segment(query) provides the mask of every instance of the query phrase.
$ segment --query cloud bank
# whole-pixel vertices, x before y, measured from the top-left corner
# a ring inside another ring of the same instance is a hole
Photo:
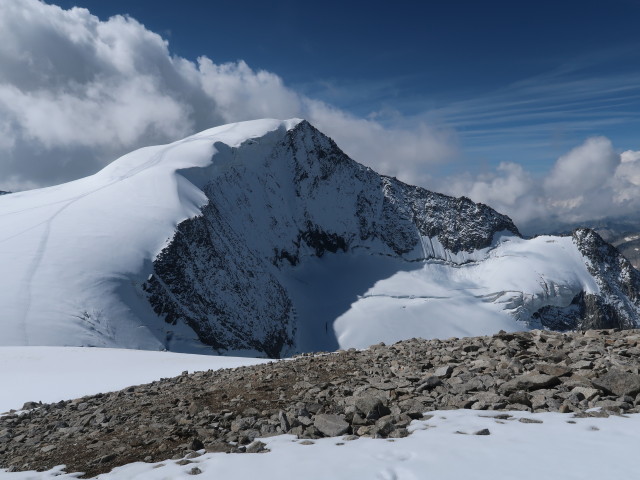
[[[265,117],[280,118],[303,117],[331,136],[354,158],[388,174],[407,176],[456,155],[455,143],[450,134],[419,124],[411,129],[391,129],[375,121],[358,118],[324,103],[301,95],[286,86],[280,77],[267,71],[254,71],[244,61],[219,65],[203,56],[194,61],[172,55],[167,41],[132,18],[117,15],[103,22],[84,8],[66,10],[34,0],[0,3],[0,189],[15,190],[54,184],[91,174],[119,156],[141,146],[169,142],[220,124]]]
[[[453,177],[442,183],[448,193],[455,195],[465,195],[476,201],[487,203],[498,210],[511,216],[528,234],[547,232],[581,224],[587,225],[602,219],[622,218],[634,220],[640,228],[638,213],[640,209],[640,151],[628,151],[617,153],[610,140],[604,137],[591,137],[558,159],[549,173],[541,178],[535,177],[520,165],[513,163],[503,163],[493,172],[473,177],[469,175]]]

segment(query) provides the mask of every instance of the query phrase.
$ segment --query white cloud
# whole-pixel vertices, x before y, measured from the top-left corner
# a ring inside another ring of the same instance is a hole
[[[621,155],[621,159],[622,163],[627,163],[636,162],[640,161],[640,151],[635,151],[630,150],[623,152]]]
[[[489,204],[498,210],[509,215],[529,234],[606,218],[625,217],[637,218],[637,213],[640,209],[640,152],[628,151],[618,155],[609,139],[602,137],[592,137],[559,158],[545,177],[537,178],[524,170],[520,165],[508,163],[501,164],[496,171],[487,174],[452,178],[443,184],[447,193],[469,196],[473,200]]]
[[[171,55],[167,41],[132,18],[120,16],[101,21],[86,9],[76,8],[66,10],[34,0],[0,1],[0,187],[18,189],[53,184],[90,174],[122,154],[144,145],[165,143],[219,124],[265,117],[282,118],[303,117],[331,136],[354,158],[383,172],[414,182],[425,176],[427,167],[455,155],[455,139],[450,135],[422,125],[409,129],[393,129],[371,120],[365,120],[299,94],[286,86],[280,77],[270,72],[253,70],[244,62],[217,64],[207,57],[201,57],[195,62]]]
[[[468,174],[450,178],[440,184],[444,187],[439,190],[458,196],[464,195],[475,201],[481,202],[489,205],[501,212],[510,215],[519,223],[525,223],[533,221],[545,214],[546,208],[540,190],[539,182],[519,164],[506,162],[499,165],[495,172],[482,174],[475,177]]]
[[[551,198],[555,198],[561,201],[566,201],[570,204],[575,204],[585,200],[585,194],[592,196],[598,191],[608,188],[607,181],[612,178],[615,171],[620,162],[620,155],[615,152],[611,143],[606,137],[593,137],[588,139],[583,143],[558,159],[550,173],[545,180],[544,185],[545,190]]]

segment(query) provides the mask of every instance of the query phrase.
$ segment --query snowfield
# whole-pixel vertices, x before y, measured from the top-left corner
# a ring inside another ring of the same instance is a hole
[[[5,386],[0,391],[0,414],[11,409],[19,410],[25,402],[31,401],[47,403],[122,389],[132,385],[147,383],[163,378],[178,376],[184,371],[193,372],[252,365],[269,361],[255,358],[226,357],[117,349],[71,347],[0,347],[0,384]]]

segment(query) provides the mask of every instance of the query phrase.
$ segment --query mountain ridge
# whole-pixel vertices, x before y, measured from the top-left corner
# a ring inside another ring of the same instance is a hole
[[[579,238],[543,236],[525,241],[511,220],[487,206],[425,190],[379,174],[347,157],[333,141],[302,119],[262,120],[217,127],[165,146],[148,147],[122,157],[91,177],[55,187],[5,196],[0,201],[0,257],[13,273],[0,287],[5,344],[72,344],[279,357],[303,351],[338,349],[420,336],[427,338],[477,335],[555,325],[559,328],[611,326],[628,328],[638,324],[640,284],[614,250],[602,250],[606,244],[586,233]]]

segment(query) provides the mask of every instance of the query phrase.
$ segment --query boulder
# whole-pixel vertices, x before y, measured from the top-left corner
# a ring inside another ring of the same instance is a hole
[[[640,392],[640,375],[631,373],[621,370],[612,368],[605,374],[593,380],[592,381],[593,386],[605,392],[620,396],[628,395],[632,396]]]
[[[557,376],[533,373],[528,373],[517,377],[502,384],[499,389],[502,393],[507,394],[521,390],[531,391],[553,386],[558,384],[560,381]]]
[[[322,434],[328,437],[331,437],[343,435],[347,433],[349,429],[349,425],[342,416],[330,414],[319,414],[315,416],[314,425]]]

